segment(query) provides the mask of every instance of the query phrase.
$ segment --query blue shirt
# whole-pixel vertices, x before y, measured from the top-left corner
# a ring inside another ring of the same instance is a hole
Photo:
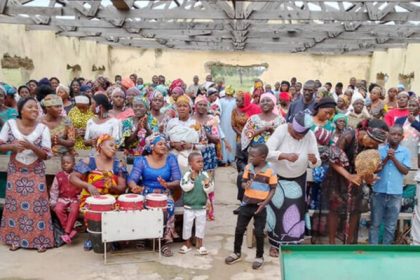
[[[402,194],[404,185],[403,181],[405,175],[400,172],[397,168],[392,160],[388,160],[383,168],[378,175],[379,177],[378,181],[374,185],[373,190],[376,192],[389,194],[400,195]],[[399,145],[395,152],[395,158],[406,167],[410,168],[410,155],[409,150],[405,147]],[[390,148],[388,144],[380,147],[379,150],[382,160],[383,160],[387,157],[387,153]]]

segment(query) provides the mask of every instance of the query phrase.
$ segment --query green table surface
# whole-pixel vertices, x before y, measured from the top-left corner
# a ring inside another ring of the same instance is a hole
[[[392,245],[388,246],[358,245],[298,245],[294,246],[282,246],[280,254],[280,263],[284,280],[372,280],[420,280],[420,246],[404,246]]]

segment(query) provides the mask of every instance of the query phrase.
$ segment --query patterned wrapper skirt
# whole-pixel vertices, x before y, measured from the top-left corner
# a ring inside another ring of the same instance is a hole
[[[47,188],[45,180],[45,164],[41,161],[37,161],[29,165],[24,165],[15,160],[14,156],[12,155],[9,163],[6,190],[5,202],[0,230],[0,237],[2,241],[9,245],[13,245],[25,248],[49,248],[55,245],[54,240]]]
[[[305,214],[306,206],[305,197],[306,173],[296,178],[287,178],[279,177],[279,182],[274,195],[271,201],[267,206],[267,224],[269,241],[272,246],[277,248],[282,245],[293,244],[298,244],[304,241],[305,225]]]

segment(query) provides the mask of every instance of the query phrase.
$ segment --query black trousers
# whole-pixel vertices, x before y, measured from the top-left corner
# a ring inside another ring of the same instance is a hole
[[[241,254],[241,249],[243,241],[243,237],[247,227],[251,219],[254,218],[254,225],[256,240],[256,258],[262,258],[264,253],[264,230],[266,222],[266,209],[264,208],[260,213],[256,214],[255,213],[259,206],[255,204],[251,204],[249,205],[245,205],[240,207],[240,211],[238,216],[237,223],[235,231],[234,252],[237,254]]]
[[[243,200],[244,192],[245,191],[242,187],[242,180],[243,172],[239,172],[237,176],[237,181],[236,181],[238,193],[237,194],[237,200],[241,201]]]

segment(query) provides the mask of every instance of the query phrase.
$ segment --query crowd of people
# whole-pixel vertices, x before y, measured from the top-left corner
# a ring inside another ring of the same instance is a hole
[[[50,208],[63,227],[59,239],[69,245],[77,234],[74,225],[89,196],[103,194],[118,195],[126,193],[146,194],[157,193],[167,195],[168,208],[166,212],[163,254],[168,257],[174,255],[169,245],[178,235],[175,228],[175,204],[181,199],[184,206],[184,222],[182,236],[185,241],[179,252],[186,254],[192,249],[191,232],[195,221],[196,248],[199,254],[208,254],[204,245],[205,223],[216,218],[214,189],[222,187],[215,184],[215,168],[233,165],[238,171],[237,184],[240,207],[234,211],[238,218],[235,234],[234,252],[224,260],[230,265],[240,260],[243,235],[250,220],[254,218],[257,250],[253,268],[258,269],[263,263],[265,229],[271,246],[269,255],[277,258],[279,245],[302,243],[308,231],[312,236],[328,236],[328,243],[333,244],[340,239],[345,243],[357,243],[361,212],[371,211],[369,244],[393,243],[404,188],[415,186],[420,125],[418,99],[414,92],[406,91],[403,85],[387,89],[377,84],[351,78],[347,86],[339,82],[334,89],[329,81],[323,85],[318,79],[302,83],[293,78],[289,81],[276,82],[273,88],[257,78],[249,91],[237,90],[208,74],[203,82],[195,75],[190,86],[180,79],[168,83],[163,75],[154,76],[148,85],[135,73],[124,79],[118,74],[113,82],[101,76],[95,80],[73,79],[68,88],[55,77],[29,81],[23,86],[0,83],[0,153],[10,154],[8,172],[0,177],[0,188],[5,189],[5,203],[1,220],[0,237],[13,251],[22,248],[33,248],[41,252],[56,246]],[[383,163],[374,176],[362,177],[355,172],[355,161],[358,154],[368,149],[377,149]],[[61,156],[62,170],[50,179],[45,174],[45,162],[52,156]],[[76,163],[75,158],[81,150],[91,151],[90,156]],[[125,163],[115,156],[119,150],[133,167],[129,173]],[[316,210],[310,220],[308,210]],[[90,249],[91,243],[86,239],[85,248]],[[413,236],[415,242],[420,242],[420,237]]]

